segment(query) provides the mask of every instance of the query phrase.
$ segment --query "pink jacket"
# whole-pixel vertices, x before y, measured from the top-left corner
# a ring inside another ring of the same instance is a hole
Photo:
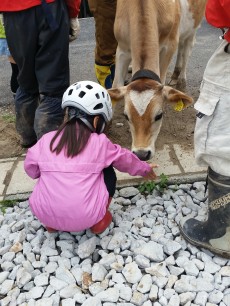
[[[33,179],[39,178],[29,199],[29,203],[32,211],[39,220],[46,226],[65,231],[80,231],[89,228],[98,222],[104,217],[109,196],[104,181],[103,169],[112,164],[117,169],[122,172],[126,172],[133,176],[138,175],[143,176],[150,172],[151,168],[146,162],[141,161],[130,151],[112,143],[104,134],[100,134],[92,133],[88,142],[84,150],[79,154],[73,158],[67,158],[62,151],[58,156],[51,152],[49,146],[55,132],[51,132],[46,134],[38,141],[36,145],[29,149],[27,153],[24,165],[26,173]]]

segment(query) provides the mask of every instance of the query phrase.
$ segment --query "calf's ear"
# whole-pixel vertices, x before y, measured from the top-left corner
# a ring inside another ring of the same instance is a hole
[[[107,90],[111,98],[113,106],[115,106],[115,104],[119,101],[123,101],[124,99],[124,97],[127,91],[127,87],[125,86],[121,86],[123,87],[116,88],[112,88]]]
[[[193,98],[180,91],[173,88],[169,86],[165,86],[164,85],[162,95],[163,93],[163,97],[167,103],[171,104],[174,109],[174,110],[179,111],[184,110],[182,109],[186,108],[192,104],[193,104]]]

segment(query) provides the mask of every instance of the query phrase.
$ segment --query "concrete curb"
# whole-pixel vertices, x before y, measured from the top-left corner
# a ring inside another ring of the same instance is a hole
[[[168,185],[175,185],[193,183],[199,181],[205,181],[207,176],[206,172],[201,172],[197,173],[189,173],[177,175],[174,175],[168,176]],[[143,178],[133,178],[135,179],[118,180],[117,183],[117,188],[122,188],[131,186],[136,187],[144,182]],[[24,193],[20,193],[8,195],[4,196],[4,200],[13,200],[26,201],[29,197],[31,193],[32,192],[26,192]],[[159,178],[157,181],[156,179],[156,183],[160,182]]]
[[[168,176],[168,185],[171,185],[187,183],[193,183],[197,181],[205,181],[207,176],[206,172],[201,172],[197,173],[190,173],[175,175]],[[117,187],[119,188],[131,186],[137,186],[144,182],[146,182],[141,178],[135,178],[131,180],[130,179],[119,181],[117,183]],[[158,180],[157,178],[156,183],[160,182],[159,178]]]

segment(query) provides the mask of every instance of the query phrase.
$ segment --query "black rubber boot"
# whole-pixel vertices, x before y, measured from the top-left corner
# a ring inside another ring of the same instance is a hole
[[[25,92],[19,87],[16,94],[15,101],[16,125],[16,129],[18,133],[21,137],[21,146],[24,148],[28,148],[34,145],[37,141],[37,137],[34,128],[34,122],[35,112],[39,102],[39,95],[31,95]]]
[[[34,127],[37,137],[37,139],[39,139],[45,134],[51,131],[57,130],[60,125],[62,124],[64,117],[64,112],[61,106],[62,101],[62,97],[51,97],[43,95],[42,97],[41,95],[40,103],[36,110],[34,123]]]
[[[215,172],[210,168],[208,170],[208,194],[209,208],[208,219],[206,222],[202,222],[195,219],[190,219],[186,221],[183,225],[180,225],[180,229],[181,233],[186,240],[192,244],[196,246],[202,247],[207,249],[214,253],[227,258],[230,258],[230,177],[224,176],[219,174]]]

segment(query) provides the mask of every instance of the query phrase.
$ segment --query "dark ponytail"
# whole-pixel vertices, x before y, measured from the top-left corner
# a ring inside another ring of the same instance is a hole
[[[91,134],[91,133],[90,129],[79,119],[73,118],[72,119],[66,122],[65,122],[61,125],[52,139],[50,144],[50,148],[51,152],[55,152],[58,155],[64,149],[67,156],[67,157],[71,157],[71,158],[77,155],[83,150],[86,145]],[[54,143],[58,137],[61,133],[63,133],[62,134],[58,143],[54,148]]]

